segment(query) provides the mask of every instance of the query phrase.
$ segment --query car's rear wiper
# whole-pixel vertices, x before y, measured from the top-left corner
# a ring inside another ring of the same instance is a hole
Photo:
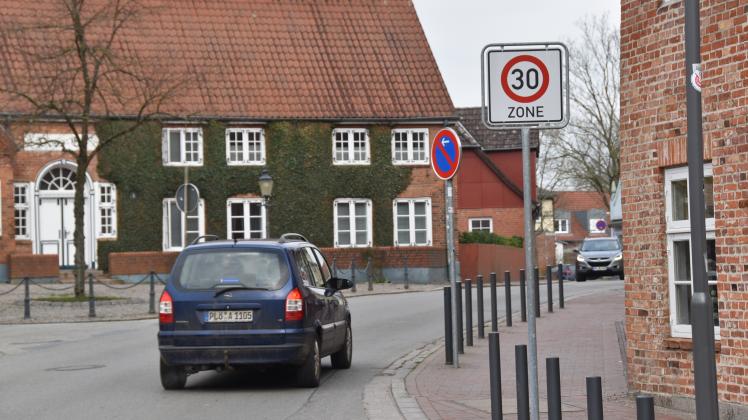
[[[218,297],[220,295],[229,291],[240,290],[261,290],[265,291],[269,289],[265,288],[256,287],[238,286],[232,286],[230,287],[225,287],[220,289],[215,292],[214,297]]]

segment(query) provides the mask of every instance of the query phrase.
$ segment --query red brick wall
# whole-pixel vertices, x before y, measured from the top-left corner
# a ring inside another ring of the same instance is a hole
[[[664,168],[685,164],[686,112],[685,87],[686,79],[683,38],[683,1],[658,10],[659,1],[623,0],[621,38],[621,164],[624,251],[626,264],[626,324],[629,382],[633,390],[664,395],[693,396],[692,353],[688,350],[670,348],[669,299],[664,201]],[[706,0],[701,2],[702,55],[704,68],[703,93],[705,156],[713,165],[721,351],[717,358],[720,400],[748,405],[748,290],[748,117],[748,24],[748,0]]]
[[[364,267],[367,263],[367,257],[371,257],[379,267],[384,268],[392,267],[397,268],[402,267],[404,263],[403,257],[407,254],[409,267],[432,268],[445,267],[447,263],[446,260],[446,249],[435,247],[376,247],[374,248],[321,248],[322,252],[330,264],[333,264],[334,257],[338,266],[348,268],[354,259],[356,262],[356,266],[360,268]]]
[[[156,273],[169,273],[179,253],[175,252],[144,251],[146,252],[131,252],[109,253],[109,274],[114,275],[133,275],[146,274],[152,271]]]
[[[25,277],[36,278],[59,278],[59,258],[57,254],[49,255],[13,254],[8,256],[9,264],[10,279],[21,279]]]
[[[508,237],[515,236],[524,237],[523,210],[522,206],[516,208],[492,208],[470,209],[458,209],[456,217],[456,229],[460,232],[469,232],[469,219],[474,218],[492,218],[493,232],[498,235]]]

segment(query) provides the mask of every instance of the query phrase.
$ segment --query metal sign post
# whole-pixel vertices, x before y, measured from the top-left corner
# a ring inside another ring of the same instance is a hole
[[[459,167],[461,155],[461,143],[455,131],[448,127],[439,131],[435,136],[431,146],[431,165],[434,172],[439,178],[445,180],[446,223],[447,245],[448,274],[451,287],[452,311],[452,343],[453,367],[459,368],[459,354],[458,349],[460,337],[459,333],[458,302],[459,297],[456,280],[457,276],[454,240],[454,221],[453,188],[452,178],[456,173]]]
[[[701,96],[700,17],[698,0],[685,0],[685,32],[687,124],[688,195],[691,232],[691,244],[693,287],[693,294],[691,306],[693,325],[692,324],[696,411],[698,420],[718,419],[718,408],[714,338],[714,325],[712,300],[708,290],[708,282],[706,270],[706,250],[703,145]]]
[[[521,128],[523,173],[525,272],[528,280],[527,307],[534,308],[539,297],[536,293],[537,278],[535,274],[534,249],[534,232],[531,161],[530,154],[530,128],[543,129],[562,128],[568,124],[569,113],[568,62],[568,50],[563,44],[557,43],[523,44],[490,44],[482,50],[482,120],[489,129],[512,129]],[[536,312],[530,309],[527,316],[528,328],[528,378],[531,420],[539,420],[538,370],[536,326]]]

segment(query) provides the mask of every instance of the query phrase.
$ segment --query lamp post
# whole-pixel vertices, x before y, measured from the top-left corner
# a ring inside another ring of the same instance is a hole
[[[258,179],[259,186],[261,195],[263,199],[263,206],[269,206],[269,202],[272,195],[273,185],[273,180],[267,169],[263,169]]]

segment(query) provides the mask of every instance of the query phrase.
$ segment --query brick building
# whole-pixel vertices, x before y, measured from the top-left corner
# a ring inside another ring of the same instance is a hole
[[[459,193],[456,212],[456,230],[460,232],[483,230],[502,236],[524,236],[523,218],[522,165],[522,148],[520,130],[489,130],[481,120],[481,107],[455,109],[461,121],[457,131],[462,139],[464,152],[460,169],[455,180]],[[531,130],[531,169],[533,190],[532,197],[536,197],[535,178],[535,166],[539,144],[538,130]]]
[[[306,234],[345,267],[355,258],[360,267],[371,256],[386,277],[397,280],[402,255],[410,255],[410,281],[444,280],[446,273],[443,185],[429,169],[430,140],[438,129],[456,120],[453,106],[410,0],[353,3],[298,1],[199,2],[185,7],[165,8],[160,0],[144,1],[150,9],[121,30],[117,46],[147,61],[168,61],[169,68],[199,76],[199,81],[180,88],[176,98],[162,107],[167,118],[149,124],[126,139],[131,144],[100,155],[87,172],[85,214],[86,264],[128,275],[155,269],[162,272],[182,245],[185,229],[187,242],[208,233],[240,239],[277,236],[289,230]],[[1,197],[0,281],[8,279],[7,263],[14,254],[57,254],[60,267],[72,265],[72,202],[75,159],[60,147],[74,140],[69,127],[53,112],[28,123],[33,111],[18,96],[0,95],[2,122],[0,160]],[[0,44],[0,57],[7,64],[0,73],[3,86],[32,83],[40,70],[17,46],[33,47],[58,40],[44,38],[44,32],[21,39],[23,32],[8,33],[11,41]],[[0,0],[0,26],[29,25],[60,18],[52,1],[40,2],[33,9],[11,0]],[[174,195],[186,167],[202,196],[198,208],[186,216],[177,210]],[[257,194],[256,178],[261,168],[268,168],[276,181],[271,207],[266,208]],[[133,110],[124,107],[116,117],[127,121]],[[41,138],[58,140],[58,147],[36,141]],[[104,130],[108,121],[98,121],[97,131]]]
[[[523,206],[523,188],[522,147],[520,130],[490,130],[481,121],[481,107],[456,108],[460,121],[455,127],[462,140],[463,154],[459,172],[455,178],[456,192],[455,227],[457,232],[487,232],[507,238],[524,237]],[[492,245],[459,244],[459,248],[462,277],[472,277],[479,273],[486,275],[491,271],[499,272],[508,271],[515,272],[524,266],[524,249]],[[537,193],[535,185],[535,168],[539,143],[539,134],[537,130],[530,130],[532,189],[533,201]]]
[[[653,1],[623,0],[621,35],[621,179],[624,256],[626,263],[626,329],[629,384],[633,390],[657,395],[659,403],[692,406],[694,393],[692,347],[690,318],[691,277],[687,186],[689,182],[686,167],[686,80],[684,49],[684,6],[682,1]],[[724,1],[705,0],[701,2],[701,43],[704,74],[702,81],[708,278],[713,299],[717,356],[718,395],[723,418],[748,418],[748,310],[748,137],[748,0]]]

